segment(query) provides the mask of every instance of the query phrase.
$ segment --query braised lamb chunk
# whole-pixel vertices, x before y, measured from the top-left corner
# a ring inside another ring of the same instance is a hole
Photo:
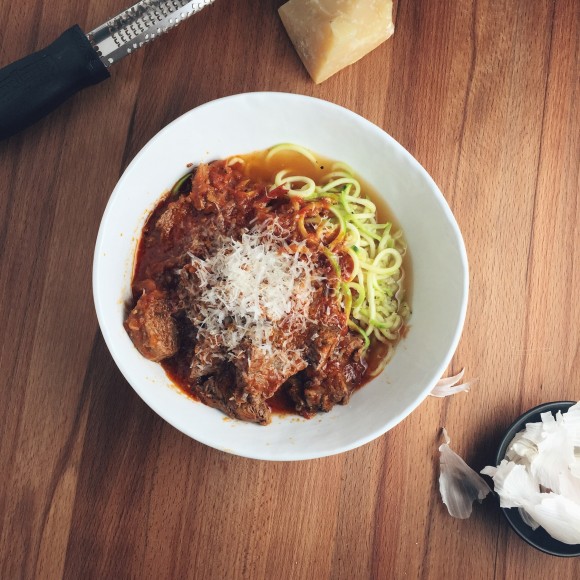
[[[280,386],[292,376],[307,367],[307,362],[296,351],[284,348],[280,336],[273,344],[272,352],[267,352],[250,345],[243,345],[240,350],[241,356],[235,358],[234,362],[237,372],[236,376],[238,387],[253,396],[260,396],[267,399],[273,396]]]
[[[157,290],[141,295],[133,310],[129,314],[124,324],[126,330],[138,351],[146,358],[155,362],[159,362],[176,354],[178,350],[178,333],[176,323],[172,316],[172,308],[164,293]]]
[[[287,384],[287,393],[295,404],[295,408],[297,412],[308,418],[318,412],[327,412],[331,410],[335,404],[346,404],[349,400],[351,391],[345,379],[340,373],[330,371],[327,376],[322,376],[318,373],[311,376],[306,372],[290,380]]]
[[[200,164],[191,179],[191,193],[176,198],[170,197],[154,211],[144,230],[143,244],[145,248],[154,248],[152,255],[155,259],[147,263],[147,271],[137,273],[138,277],[144,274],[152,278],[154,273],[186,263],[189,253],[203,258],[211,254],[217,241],[222,236],[234,236],[247,219],[246,203],[258,194],[257,190],[241,172],[223,164]]]
[[[235,368],[229,364],[224,364],[216,375],[211,376],[204,381],[199,381],[193,389],[202,402],[209,406],[219,409],[230,417],[263,425],[271,423],[271,410],[265,401],[260,397],[254,397],[236,388]]]
[[[176,307],[181,310],[188,312],[190,316],[196,314],[198,310],[197,301],[202,292],[202,287],[198,272],[198,266],[189,261],[176,273],[178,277],[178,283],[174,291],[176,302]]]
[[[287,384],[288,394],[295,403],[297,411],[307,416],[317,412],[329,412],[335,404],[344,404],[348,403],[351,393],[360,382],[360,378],[366,369],[366,363],[361,355],[364,342],[361,337],[349,332],[346,336],[341,337],[337,347],[322,368],[315,370],[309,368]]]
[[[366,366],[366,362],[363,357],[364,339],[357,333],[350,331],[340,338],[339,349],[341,353],[335,353],[334,360],[343,364],[360,365]]]
[[[311,366],[316,370],[322,369],[339,343],[340,338],[346,331],[347,322],[338,300],[326,295],[331,291],[327,285],[316,290],[309,313],[310,319],[318,321],[313,326],[309,334],[307,354],[307,358]]]
[[[223,354],[225,351],[223,344],[223,338],[218,335],[213,335],[209,337],[204,336],[198,339],[195,345],[194,352],[194,356],[192,360],[190,376],[191,379],[198,379],[208,375],[214,375],[219,369],[223,361]]]
[[[207,255],[215,244],[216,238],[225,233],[227,228],[223,217],[219,215],[198,214],[190,198],[182,197],[176,201],[169,203],[165,210],[158,216],[155,222],[155,228],[147,242],[156,246],[158,255],[154,267],[158,264],[163,267],[164,263],[172,260],[183,263],[187,261],[189,253],[201,256]],[[171,267],[169,262],[166,267]]]
[[[282,337],[279,332],[279,338],[273,341],[271,353],[260,349],[245,341],[233,351],[232,363],[235,373],[235,385],[237,390],[255,398],[269,399],[287,379],[305,368],[308,364],[295,349],[284,348],[281,343]],[[212,335],[208,337],[204,335],[196,342],[191,368],[190,379],[198,379],[217,373],[227,353],[222,335]]]
[[[314,368],[319,369],[323,367],[339,342],[340,336],[342,331],[342,327],[322,327],[317,329],[312,334],[308,350],[308,358]]]
[[[185,198],[181,198],[168,204],[167,207],[156,220],[155,227],[160,233],[162,240],[166,241],[170,239],[179,240],[183,238],[184,234],[189,233],[184,231],[183,225],[190,223],[191,205]]]

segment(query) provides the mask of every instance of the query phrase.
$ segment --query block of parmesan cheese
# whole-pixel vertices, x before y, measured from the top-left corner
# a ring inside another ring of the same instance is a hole
[[[315,82],[320,83],[345,67],[357,61],[378,46],[393,34],[394,30],[392,19],[392,0],[290,0],[279,8],[280,16],[289,36],[306,68]]]

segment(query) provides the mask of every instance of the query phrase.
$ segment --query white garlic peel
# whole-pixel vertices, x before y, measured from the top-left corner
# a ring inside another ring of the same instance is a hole
[[[453,395],[462,392],[468,392],[473,382],[474,381],[467,382],[463,384],[458,384],[462,379],[464,375],[464,368],[457,375],[441,379],[437,382],[430,394],[432,396],[441,398]]]
[[[443,433],[446,442],[439,447],[440,455],[440,465],[439,488],[442,499],[447,508],[450,515],[456,518],[464,519],[469,518],[472,512],[472,507],[475,500],[481,501],[490,493],[491,489],[482,477],[466,464],[464,460],[449,448],[450,440],[444,428]]]
[[[555,417],[549,412],[541,414],[541,422],[526,424],[525,428],[515,436],[508,446],[505,459],[497,467],[487,466],[480,472],[493,478],[495,492],[499,495],[501,508],[518,508],[524,522],[535,530],[540,525],[554,538],[566,544],[580,544],[580,402],[569,409],[567,413],[558,412]]]

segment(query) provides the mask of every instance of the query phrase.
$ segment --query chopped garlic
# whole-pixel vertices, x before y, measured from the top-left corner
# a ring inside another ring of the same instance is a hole
[[[524,522],[534,529],[541,525],[553,538],[567,544],[580,544],[580,402],[569,409],[567,413],[558,412],[555,417],[549,412],[541,414],[541,422],[529,423],[516,435],[507,448],[506,457],[497,467],[489,466],[483,469],[482,473],[493,477],[495,491],[500,496],[500,506],[504,508],[518,508]]]
[[[449,448],[450,440],[444,428],[443,433],[446,442],[439,447],[440,454],[440,467],[439,488],[442,499],[447,508],[450,515],[456,518],[465,519],[471,515],[473,503],[476,499],[480,502],[490,493],[491,489],[482,477],[466,464],[464,460]]]

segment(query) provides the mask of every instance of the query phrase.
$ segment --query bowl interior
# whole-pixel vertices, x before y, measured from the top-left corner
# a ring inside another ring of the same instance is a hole
[[[465,248],[457,223],[436,185],[419,163],[385,132],[359,116],[337,105],[308,97],[278,93],[249,93],[221,99],[194,109],[165,128],[144,147],[124,173],[110,199],[101,224],[95,252],[93,279],[95,304],[103,335],[114,359],[127,380],[152,409],[177,428],[201,442],[232,453],[261,459],[288,460],[320,457],[351,449],[376,438],[403,419],[425,398],[448,365],[459,340],[467,306],[468,276]],[[384,372],[352,396],[350,404],[308,421],[293,416],[276,417],[267,428],[226,419],[220,412],[190,400],[173,387],[160,366],[141,358],[122,327],[130,286],[134,254],[144,221],[163,193],[187,170],[187,165],[267,148],[282,142],[299,143],[328,158],[346,162],[386,200],[403,229],[412,257],[413,283],[411,328]]]
[[[580,556],[580,545],[568,545],[553,538],[541,527],[534,530],[523,521],[517,508],[501,508],[504,515],[513,530],[526,542],[539,550],[552,555],[565,557]],[[550,412],[555,416],[558,411],[565,412],[576,402],[563,401],[542,404],[530,410],[517,419],[510,427],[503,438],[497,452],[496,461],[497,466],[505,458],[506,450],[517,433],[523,429],[526,423],[541,421],[541,413]]]

